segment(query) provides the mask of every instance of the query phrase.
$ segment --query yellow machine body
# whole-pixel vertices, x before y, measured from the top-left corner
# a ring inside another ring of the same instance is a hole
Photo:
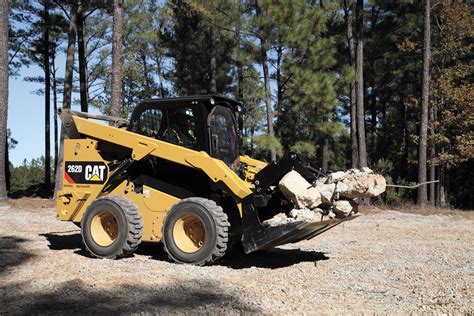
[[[247,165],[246,178],[250,181],[245,181],[240,178],[222,161],[211,157],[205,152],[199,152],[172,144],[140,135],[118,128],[106,125],[76,116],[71,116],[79,133],[89,137],[82,139],[64,139],[64,155],[62,169],[64,173],[62,190],[57,192],[56,208],[58,220],[65,221],[80,222],[84,213],[89,205],[97,198],[103,195],[102,191],[109,174],[108,167],[100,174],[90,174],[91,178],[95,176],[97,184],[91,180],[88,184],[74,182],[68,175],[68,169],[84,172],[78,168],[87,168],[92,172],[97,163],[103,163],[105,167],[111,161],[104,161],[97,151],[97,139],[132,149],[132,159],[139,160],[148,155],[166,158],[171,161],[204,171],[215,182],[222,181],[238,199],[242,199],[251,193],[251,181],[255,174],[267,163],[245,156],[241,156],[241,161]],[[142,193],[138,194],[134,192],[133,183],[124,182],[106,195],[114,195],[123,196],[133,201],[140,211],[144,221],[144,233],[142,239],[146,241],[158,242],[161,238],[161,232],[162,222],[167,211],[181,199],[175,197],[150,187],[144,186]],[[239,202],[238,207],[241,213],[241,206]]]

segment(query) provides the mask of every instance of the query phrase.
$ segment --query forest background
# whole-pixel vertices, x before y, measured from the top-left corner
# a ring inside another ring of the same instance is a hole
[[[0,183],[0,197],[31,195],[52,196],[60,153],[60,123],[55,113],[60,107],[127,117],[138,103],[145,98],[211,94],[221,94],[242,101],[244,118],[242,152],[268,161],[280,158],[291,152],[300,153],[325,172],[367,166],[385,175],[389,183],[406,184],[437,180],[416,190],[390,188],[378,201],[392,205],[413,202],[444,207],[474,209],[474,171],[473,44],[472,1],[447,0],[403,1],[379,0],[368,1],[262,0],[190,0],[39,1],[3,0],[0,5],[3,50],[0,67],[4,76],[30,83],[31,89],[21,93],[33,93],[43,98],[44,116],[35,118],[44,130],[30,130],[32,138],[44,132],[44,152],[40,157],[15,165],[9,162],[9,154],[18,144],[7,125],[8,86],[1,86],[0,119]],[[39,67],[41,74],[32,76],[29,67]],[[10,108],[23,106],[10,99]]]

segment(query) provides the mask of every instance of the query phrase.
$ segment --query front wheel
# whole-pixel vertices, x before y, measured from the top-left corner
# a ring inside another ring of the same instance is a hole
[[[229,238],[229,230],[230,224],[227,216],[221,207],[217,205],[214,201],[202,198],[190,198],[182,200],[173,206],[164,219],[164,224],[162,230],[164,249],[172,260],[179,263],[188,263],[198,265],[205,265],[214,263],[224,255],[227,249]]]
[[[105,196],[97,199],[91,203],[83,217],[81,224],[81,233],[83,242],[87,251],[94,257],[115,259],[132,255],[140,243],[143,232],[143,223],[140,213],[135,205],[128,199],[118,196]]]

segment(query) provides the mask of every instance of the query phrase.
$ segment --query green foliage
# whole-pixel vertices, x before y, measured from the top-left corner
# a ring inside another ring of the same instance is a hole
[[[302,141],[298,141],[290,147],[290,151],[298,153],[309,158],[314,158],[316,153],[316,146],[312,143]]]
[[[174,86],[175,92],[179,95],[186,95],[207,94],[211,92],[210,82],[211,78],[211,58],[214,57],[218,66],[216,70],[217,93],[224,94],[230,92],[232,80],[230,73],[231,54],[233,42],[222,30],[214,25],[215,21],[206,18],[206,6],[210,5],[216,10],[225,10],[226,2],[202,1],[194,5],[182,0],[170,0],[167,4],[171,13],[169,22],[163,32],[162,39],[167,51],[167,55],[175,65],[168,75]],[[211,54],[213,50],[210,43],[214,37],[215,47],[215,55]]]
[[[432,78],[432,88],[431,93],[432,105],[438,111],[437,115],[443,118],[442,122],[431,122],[432,127],[438,132],[431,137],[431,142],[441,149],[436,157],[432,158],[431,163],[435,165],[446,164],[457,165],[474,158],[474,91],[472,87],[472,74],[474,70],[472,59],[474,28],[472,15],[470,11],[471,7],[467,3],[446,1],[441,1],[436,9],[438,25],[437,44],[433,53],[434,71]]]
[[[383,202],[384,204],[392,206],[399,206],[405,201],[411,197],[409,196],[413,193],[409,189],[401,188],[387,187],[385,194],[376,198],[375,197],[375,201]],[[395,182],[393,180],[391,174],[393,173],[394,167],[393,162],[387,159],[380,159],[374,166],[374,171],[381,174],[386,178],[387,184],[393,184],[395,183],[399,185],[412,185],[413,183],[408,182],[402,178],[397,178]]]
[[[34,186],[44,183],[44,176],[45,160],[43,156],[39,158],[29,161],[25,159],[22,165],[17,167],[10,165],[10,192],[24,191]]]
[[[269,154],[271,149],[273,148],[276,150],[277,156],[281,157],[283,154],[283,147],[277,138],[268,134],[264,134],[256,136],[255,136],[254,140],[256,147],[256,152],[267,157]]]

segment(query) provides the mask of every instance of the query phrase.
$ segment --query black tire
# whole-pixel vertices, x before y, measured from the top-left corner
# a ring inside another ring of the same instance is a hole
[[[86,249],[93,257],[114,259],[131,256],[140,244],[143,233],[143,223],[140,213],[135,205],[128,199],[118,196],[108,196],[98,198],[88,207],[81,221],[81,233],[83,243]],[[113,233],[109,232],[112,226]]]
[[[172,207],[165,217],[162,232],[162,240],[165,250],[170,258],[174,261],[180,263],[185,263],[197,265],[208,265],[216,262],[225,254],[228,246],[230,224],[227,216],[221,207],[217,205],[214,201],[203,198],[194,198],[183,199]],[[186,236],[189,240],[194,243],[196,250],[188,251],[183,251],[183,240],[176,239],[175,232],[180,232],[179,223],[183,221],[183,232],[185,232],[184,223],[190,218],[200,222],[198,229],[204,229],[204,235],[199,244],[191,237]]]

